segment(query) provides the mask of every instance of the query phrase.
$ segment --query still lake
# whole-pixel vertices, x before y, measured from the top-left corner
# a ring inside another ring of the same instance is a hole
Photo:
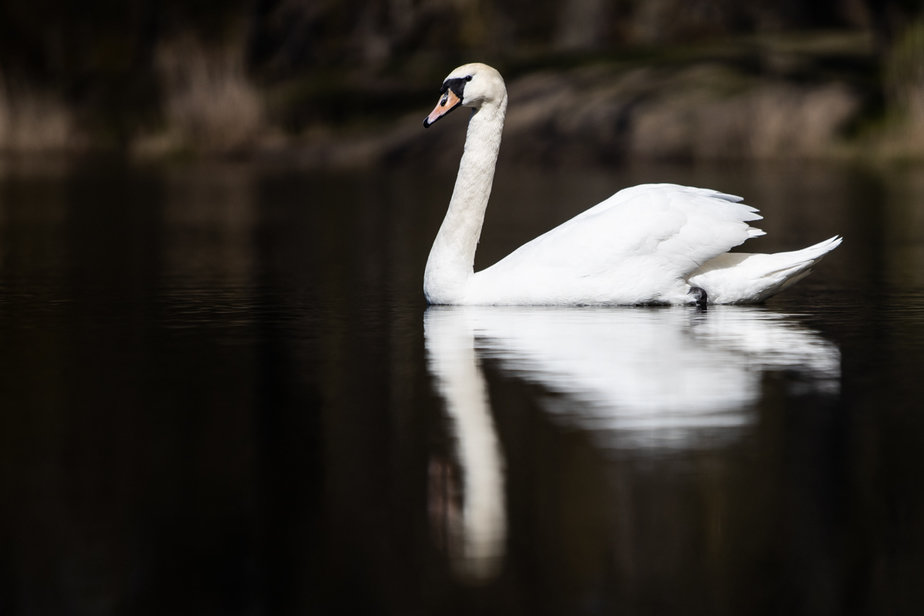
[[[424,263],[449,198],[455,172],[406,168],[324,174],[241,164],[204,164],[159,168],[95,162],[35,168],[0,167],[0,614],[917,614],[924,596],[924,170],[810,164],[649,166],[602,169],[500,168],[476,264],[480,268],[629,183],[671,181],[735,192],[762,211],[767,236],[747,243],[754,252],[793,249],[842,233],[846,241],[798,285],[759,307],[427,309],[420,290]]]

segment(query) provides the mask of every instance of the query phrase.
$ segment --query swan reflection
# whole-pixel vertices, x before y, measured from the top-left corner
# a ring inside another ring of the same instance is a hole
[[[541,402],[552,416],[575,427],[592,430],[601,445],[608,448],[684,449],[715,446],[735,439],[753,422],[765,373],[785,370],[788,382],[798,392],[837,393],[840,386],[840,354],[837,348],[790,316],[757,307],[715,306],[702,313],[686,307],[636,309],[503,307],[430,307],[423,318],[429,369],[444,400],[458,443],[457,460],[461,473],[461,502],[456,515],[443,517],[451,533],[459,538],[463,558],[457,559],[470,575],[488,577],[499,568],[506,531],[503,455],[496,434],[480,360],[489,359],[501,372],[539,385],[550,394]]]

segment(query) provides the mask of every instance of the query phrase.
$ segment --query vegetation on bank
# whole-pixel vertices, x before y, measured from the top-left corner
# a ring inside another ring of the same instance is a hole
[[[82,7],[0,7],[0,152],[12,153],[116,151],[143,158],[186,156],[292,156],[309,165],[362,165],[423,155],[440,158],[453,137],[419,130],[419,117],[432,103],[442,76],[458,63],[477,59],[492,63],[503,71],[512,97],[504,150],[522,160],[557,162],[645,157],[658,159],[830,157],[924,158],[924,12],[919,1],[825,0],[807,7],[806,3],[654,0],[551,0],[526,7],[518,0],[487,4],[478,0],[297,2],[286,0],[228,3],[130,0],[118,6],[92,1]]]

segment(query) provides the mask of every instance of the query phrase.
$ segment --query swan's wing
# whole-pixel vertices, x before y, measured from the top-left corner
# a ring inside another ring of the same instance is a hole
[[[747,224],[761,218],[756,209],[742,203],[740,198],[711,190],[667,184],[647,184],[622,190],[606,200],[524,245],[493,266],[476,275],[475,291],[497,296],[502,291],[510,296],[511,303],[528,300],[543,302],[542,289],[555,289],[555,293],[585,296],[588,303],[657,301],[705,262],[764,232]],[[556,303],[556,297],[548,297],[547,303]]]
[[[688,274],[705,262],[753,237],[764,235],[763,231],[752,227],[747,223],[762,219],[756,209],[741,202],[741,197],[707,189],[667,184],[646,184],[625,189],[540,237],[551,244],[559,241],[558,234],[579,236],[592,243],[598,257],[605,260],[653,256],[676,268],[680,275]]]

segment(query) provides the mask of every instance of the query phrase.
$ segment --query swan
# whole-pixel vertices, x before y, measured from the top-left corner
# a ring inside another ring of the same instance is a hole
[[[424,275],[424,292],[429,305],[567,305],[728,304],[761,302],[807,275],[814,264],[843,241],[838,235],[801,250],[771,254],[728,253],[730,249],[765,233],[748,223],[762,219],[755,208],[742,203],[742,198],[713,190],[669,184],[646,184],[627,188],[527,243],[492,266],[474,273],[474,257],[490,196],[508,100],[505,84],[499,72],[486,64],[472,63],[455,68],[444,80],[437,105],[422,123],[427,128],[458,107],[472,108],[465,144],[448,209],[429,253]]]

